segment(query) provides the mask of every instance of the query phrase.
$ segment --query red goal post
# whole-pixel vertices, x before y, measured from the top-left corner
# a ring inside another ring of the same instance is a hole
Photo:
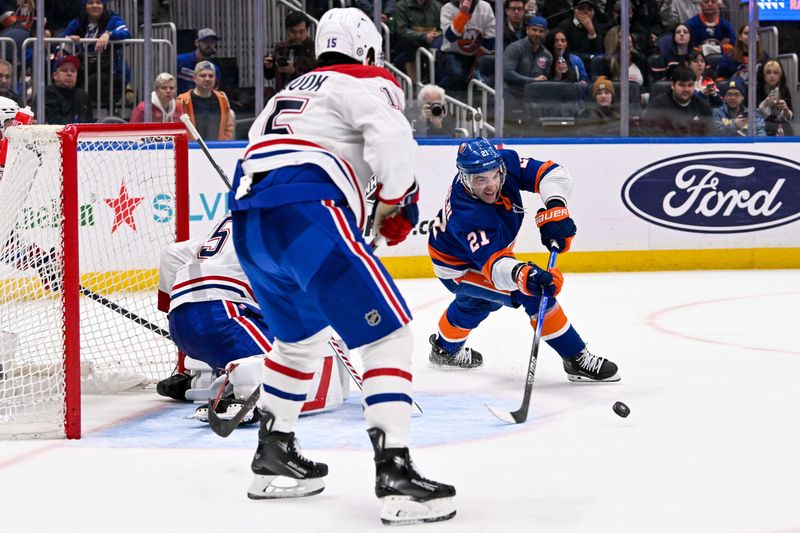
[[[156,310],[159,256],[166,244],[189,237],[188,160],[188,135],[181,124],[95,124],[59,126],[26,126],[7,129],[8,156],[0,186],[0,438],[81,437],[81,389],[108,392],[139,384],[153,383],[169,375],[176,362],[176,349],[163,333],[168,329],[166,316]]]

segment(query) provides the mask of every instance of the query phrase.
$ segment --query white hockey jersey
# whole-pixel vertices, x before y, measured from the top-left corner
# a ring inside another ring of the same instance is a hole
[[[381,186],[379,198],[386,203],[397,203],[414,183],[413,154],[416,146],[410,125],[404,114],[404,94],[394,77],[382,67],[347,64],[318,68],[294,80],[268,102],[266,107],[255,121],[249,133],[249,142],[242,166],[245,176],[286,166],[311,163],[324,169],[345,196],[355,214],[359,226],[363,226],[367,216],[364,193],[371,175],[375,174]],[[244,177],[236,197],[245,195],[249,187]]]
[[[246,304],[259,309],[254,293],[237,257],[232,240],[231,216],[226,216],[212,231],[207,239],[186,241],[169,245],[161,255],[159,277],[159,309],[165,312],[170,311],[185,303],[223,300]]]

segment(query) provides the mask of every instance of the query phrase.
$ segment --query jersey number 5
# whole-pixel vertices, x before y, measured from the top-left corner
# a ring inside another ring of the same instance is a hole
[[[472,232],[467,235],[467,237],[471,251],[475,252],[482,246],[489,244],[490,242],[489,238],[486,236],[485,231],[481,230],[477,232]]]
[[[280,116],[283,114],[298,114],[303,112],[309,100],[302,98],[284,98],[276,98],[275,107],[273,111],[266,120],[265,126],[263,134],[290,134],[294,132],[289,124],[280,124]]]
[[[231,234],[231,217],[227,216],[218,226],[214,232],[198,251],[197,254],[198,258],[205,259],[212,257],[220,252],[228,241]]]

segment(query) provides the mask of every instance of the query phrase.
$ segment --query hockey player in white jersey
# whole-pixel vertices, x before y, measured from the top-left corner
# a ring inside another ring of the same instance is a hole
[[[159,276],[158,306],[160,310],[169,313],[169,330],[173,341],[186,356],[185,367],[193,373],[178,373],[160,382],[157,387],[159,394],[181,400],[209,400],[215,397],[224,379],[215,379],[222,369],[228,368],[234,396],[223,398],[217,405],[216,412],[234,416],[243,403],[240,399],[246,397],[261,383],[266,370],[264,356],[272,350],[273,336],[263,318],[249,282],[238,261],[232,241],[230,216],[225,216],[212,230],[206,239],[185,241],[170,245],[162,253]],[[312,381],[313,397],[302,406],[303,414],[319,413],[341,406],[349,391],[349,376],[333,351],[340,346],[335,339],[331,339]],[[194,418],[205,420],[208,404],[198,408]],[[257,417],[248,417],[243,422],[257,421]]]
[[[309,373],[331,326],[351,348],[358,348],[364,364],[362,403],[375,455],[376,475],[375,493],[383,502],[381,517],[386,525],[446,520],[455,516],[454,487],[423,478],[413,466],[408,449],[411,406],[411,354],[413,347],[409,310],[392,279],[362,237],[361,230],[368,216],[363,192],[372,173],[378,178],[374,228],[390,246],[404,240],[418,220],[418,188],[413,175],[414,140],[403,110],[404,96],[395,78],[382,66],[382,38],[369,18],[354,7],[327,10],[317,27],[315,45],[319,67],[294,80],[270,100],[250,131],[250,143],[238,167],[229,201],[236,252],[276,339],[267,359],[272,363],[258,403],[262,418],[257,450],[251,465],[254,478],[247,495],[254,499],[306,496],[322,492],[328,465],[304,459],[297,449],[293,429],[308,389]]]
[[[27,240],[14,229],[7,230],[3,228],[0,238],[0,262],[10,265],[19,270],[34,270],[38,273],[44,287],[49,290],[55,292],[59,292],[61,274],[55,250],[46,251],[36,244]],[[6,128],[14,126],[23,126],[30,125],[33,121],[34,115],[29,107],[21,109],[15,101],[5,97],[0,97],[0,179],[2,181],[5,171],[8,149],[8,140],[4,135]],[[22,194],[20,189],[24,189],[30,184],[22,184],[19,189],[7,183],[0,193],[17,195]]]

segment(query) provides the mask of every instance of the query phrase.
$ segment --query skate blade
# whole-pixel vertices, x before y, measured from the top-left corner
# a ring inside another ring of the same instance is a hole
[[[248,490],[248,497],[255,500],[306,497],[321,493],[324,489],[324,483],[323,478],[317,478],[295,479],[284,476],[272,475],[262,475],[254,474],[254,478]]]
[[[453,498],[439,498],[423,502],[414,500],[408,496],[388,496],[381,499],[383,503],[380,516],[382,523],[389,526],[402,525],[409,525],[448,520],[454,517],[456,513]]]
[[[483,365],[472,367],[462,367],[451,365],[441,365],[431,362],[429,362],[427,366],[432,369],[444,371],[449,372],[451,371],[456,372],[471,371],[481,369],[483,368]]]
[[[189,415],[183,417],[184,419],[191,420],[197,420],[206,423],[208,423],[208,417],[207,412],[203,413],[204,414],[196,413],[196,412]]]
[[[615,374],[605,379],[601,380],[594,379],[583,376],[577,375],[567,374],[568,380],[574,383],[597,383],[618,382],[622,379],[619,373],[615,373]]]

